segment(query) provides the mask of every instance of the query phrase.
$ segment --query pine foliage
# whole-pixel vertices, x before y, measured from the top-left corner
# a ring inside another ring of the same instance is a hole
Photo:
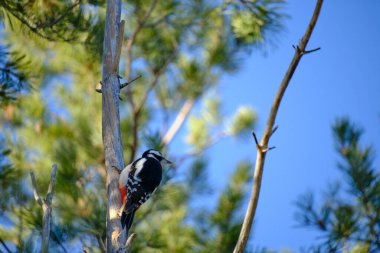
[[[314,194],[310,193],[304,195],[300,197],[297,203],[298,209],[297,217],[301,226],[312,228],[320,233],[323,239],[319,245],[314,246],[309,250],[312,252],[341,252],[345,249],[351,252],[380,252],[380,177],[379,170],[375,168],[373,163],[374,159],[374,152],[371,146],[364,146],[360,144],[363,131],[353,123],[347,119],[340,119],[333,125],[333,131],[336,143],[336,149],[340,156],[338,167],[344,177],[344,186],[338,183],[330,185],[325,197],[320,203],[315,200]]]

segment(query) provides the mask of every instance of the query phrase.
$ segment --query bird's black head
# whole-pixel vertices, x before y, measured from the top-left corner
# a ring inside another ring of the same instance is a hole
[[[154,149],[148,149],[150,150],[145,151],[142,156],[143,157],[151,157],[156,159],[157,160],[161,163],[167,163],[169,164],[173,163],[171,162],[164,157],[160,152]]]

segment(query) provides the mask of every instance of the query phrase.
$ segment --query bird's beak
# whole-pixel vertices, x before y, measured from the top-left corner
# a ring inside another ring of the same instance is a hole
[[[172,165],[173,163],[165,158],[163,158],[162,162],[167,165]]]

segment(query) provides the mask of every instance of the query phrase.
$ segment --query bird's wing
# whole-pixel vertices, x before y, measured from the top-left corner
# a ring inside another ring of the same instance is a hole
[[[133,163],[132,163],[128,165],[121,171],[119,178],[119,187],[123,187],[126,186],[126,185],[128,178],[129,175],[131,170],[131,167],[133,167]]]
[[[122,203],[123,206],[121,207],[124,209],[126,204],[127,198],[128,192],[127,194],[128,183],[128,179],[134,175],[136,169],[135,166],[136,161],[132,163],[131,163],[124,168],[121,173],[119,177],[119,187]]]
[[[122,171],[119,178],[119,187],[123,187],[127,185],[128,178],[136,177],[135,176],[135,174],[138,174],[142,167],[142,159],[146,159],[144,158],[140,158],[126,166]]]

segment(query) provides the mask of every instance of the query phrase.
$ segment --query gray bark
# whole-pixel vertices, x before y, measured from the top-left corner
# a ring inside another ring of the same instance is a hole
[[[106,181],[107,197],[106,237],[106,246],[107,252],[117,252],[126,244],[126,235],[121,226],[120,220],[118,216],[118,211],[121,205],[121,200],[118,185],[119,172],[113,166],[122,169],[124,166],[123,152],[120,129],[119,104],[119,98],[120,86],[118,76],[118,67],[121,49],[122,34],[120,34],[120,30],[123,31],[120,24],[121,4],[120,0],[107,0],[106,19],[103,50],[103,65],[102,72],[103,76],[102,93],[102,133],[105,156],[105,162],[107,177]]]

